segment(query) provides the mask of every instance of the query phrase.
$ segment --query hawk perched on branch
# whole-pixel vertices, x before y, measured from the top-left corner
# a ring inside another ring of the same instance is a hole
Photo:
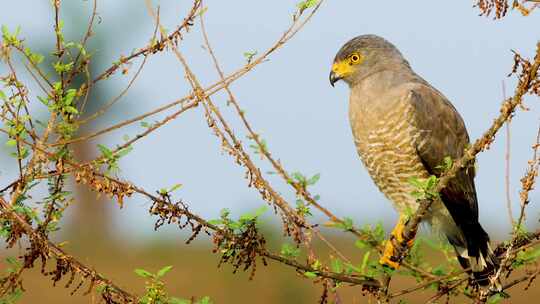
[[[349,118],[358,153],[374,182],[400,213],[400,219],[392,233],[398,240],[402,239],[402,233],[406,220],[405,212],[416,209],[418,204],[413,192],[419,190],[411,183],[411,179],[427,179],[432,175],[439,176],[445,170],[441,166],[447,157],[454,159],[460,158],[469,142],[469,137],[462,118],[451,103],[442,94],[414,72],[397,48],[383,38],[373,35],[363,35],[350,40],[339,51],[335,57],[330,75],[331,86],[341,79],[350,86]],[[460,171],[440,193],[440,199],[435,200],[424,220],[428,222],[434,230],[444,234],[455,250],[459,261],[464,269],[470,268],[477,281],[483,285],[487,284],[487,275],[491,274],[498,263],[489,245],[489,237],[478,221],[478,207],[474,179],[474,164]],[[396,269],[399,265],[390,258],[395,254],[392,242],[388,242],[380,263]]]

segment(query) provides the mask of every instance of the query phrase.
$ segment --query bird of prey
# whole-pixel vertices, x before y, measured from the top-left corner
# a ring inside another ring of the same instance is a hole
[[[400,214],[400,218],[391,235],[399,240],[403,240],[402,232],[410,212],[416,210],[418,204],[414,192],[418,190],[410,181],[426,179],[432,175],[440,176],[444,170],[442,165],[448,157],[454,160],[460,158],[469,144],[469,137],[461,116],[445,96],[414,72],[407,61],[395,46],[383,38],[373,35],[363,35],[352,39],[342,46],[335,57],[329,78],[332,86],[341,79],[350,87],[349,118],[358,154],[378,188],[389,199]],[[460,170],[442,191],[431,207],[424,219],[432,228],[445,236],[454,248],[458,259],[462,267],[471,271],[476,281],[482,285],[488,284],[487,278],[497,266],[497,260],[490,247],[488,235],[479,223],[477,198],[474,181],[474,163]],[[392,258],[395,254],[392,242],[386,242],[386,247],[380,263],[395,269],[399,266]]]

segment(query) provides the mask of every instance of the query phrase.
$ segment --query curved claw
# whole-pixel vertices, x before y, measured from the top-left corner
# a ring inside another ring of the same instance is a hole
[[[392,232],[390,239],[386,242],[382,257],[379,259],[379,263],[390,268],[395,269],[399,268],[399,262],[397,262],[397,251],[393,243],[393,239],[397,240],[400,244],[404,241],[403,232],[406,226],[407,220],[405,216],[401,215],[399,220]],[[406,243],[408,248],[411,248],[414,243],[414,238]]]

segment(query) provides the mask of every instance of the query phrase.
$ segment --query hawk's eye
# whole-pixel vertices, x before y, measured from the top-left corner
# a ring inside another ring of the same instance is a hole
[[[351,64],[356,64],[360,62],[360,55],[356,53],[353,53],[355,54],[350,55],[349,59]]]

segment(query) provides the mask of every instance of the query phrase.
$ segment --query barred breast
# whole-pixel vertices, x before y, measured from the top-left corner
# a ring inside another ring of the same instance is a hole
[[[409,209],[414,211],[417,206],[416,200],[412,194],[415,189],[408,181],[412,178],[427,178],[429,175],[420,159],[415,147],[422,142],[422,132],[415,127],[414,110],[411,104],[397,98],[395,102],[382,106],[365,106],[351,101],[349,114],[356,147],[362,161],[378,188],[392,203],[399,212],[403,212]]]

